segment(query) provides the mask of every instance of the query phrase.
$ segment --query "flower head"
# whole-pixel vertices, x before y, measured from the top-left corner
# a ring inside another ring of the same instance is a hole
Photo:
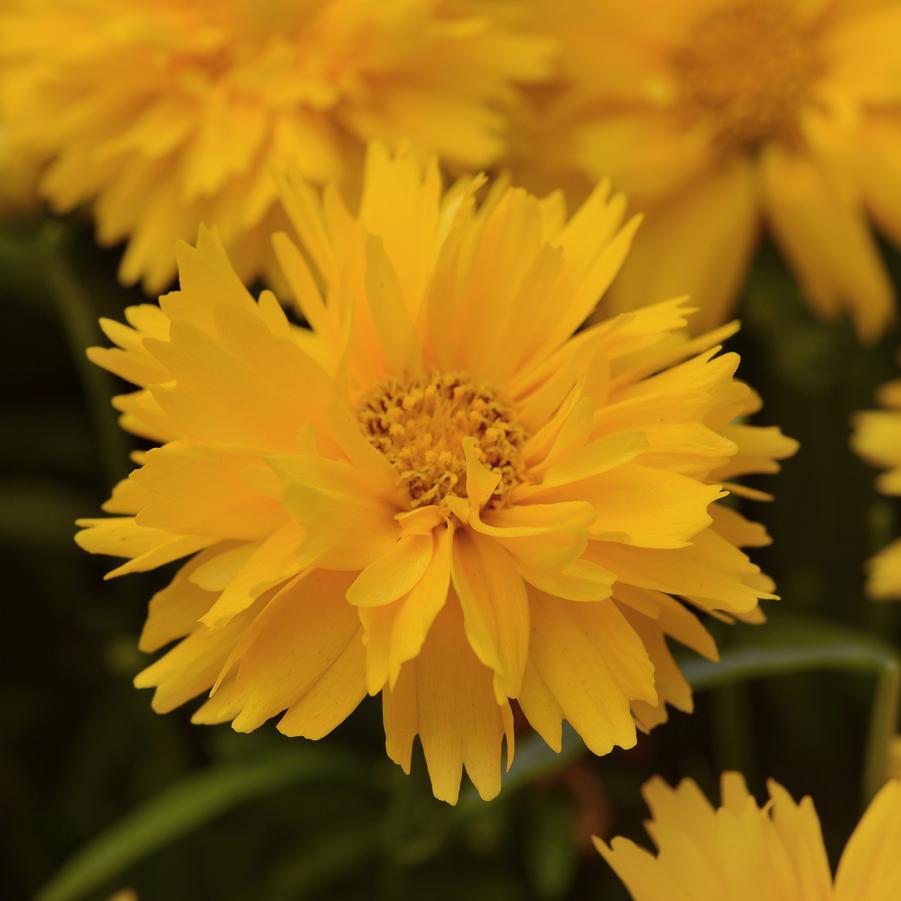
[[[862,458],[873,465],[889,470],[877,478],[877,487],[886,495],[901,496],[901,380],[884,384],[879,393],[879,400],[884,410],[859,412],[855,419],[855,430],[852,440],[853,447]],[[868,594],[875,599],[901,599],[901,538],[891,543],[869,562]]]
[[[155,687],[154,708],[164,712],[213,689],[193,720],[251,730],[278,714],[282,733],[319,739],[343,720],[367,694],[382,696],[388,755],[409,770],[413,739],[420,736],[436,796],[455,802],[464,766],[484,798],[499,792],[501,744],[513,756],[512,700],[553,748],[560,749],[562,719],[568,719],[596,754],[635,744],[637,732],[665,720],[667,702],[690,711],[691,693],[667,649],[669,636],[713,658],[717,648],[691,608],[727,619],[759,620],[758,599],[772,597],[772,584],[739,548],[767,544],[766,532],[717,500],[746,491],[732,481],[743,474],[775,471],[795,445],[776,430],[736,422],[760,405],[753,391],[733,377],[739,359],[716,345],[731,329],[690,342],[683,335],[687,306],[676,299],[578,331],[625,257],[636,222],[621,226],[625,202],[601,185],[570,220],[558,195],[542,201],[500,182],[477,204],[482,178],[464,178],[443,191],[437,166],[375,146],[369,154],[359,212],[351,213],[333,187],[319,195],[297,174],[283,182],[282,199],[303,249],[284,233],[273,236],[275,250],[307,326],[293,326],[270,291],[253,300],[234,273],[218,241],[204,232],[196,249],[179,248],[180,291],[127,311],[128,324],[102,323],[115,348],[91,350],[91,359],[139,387],[116,401],[126,428],[161,445],[141,456],[140,467],[116,488],[105,508],[113,517],[85,521],[77,540],[86,550],[128,558],[112,575],[147,570],[193,554],[153,601],[140,646],[148,651],[179,642],[136,678],[140,687]]]
[[[623,0],[535,0],[544,12],[545,28],[561,39],[559,87],[539,103],[533,127],[524,126],[514,164],[537,183],[589,185],[600,175],[609,176],[648,217],[634,251],[612,291],[607,310],[630,309],[675,292],[688,292],[702,310],[693,327],[707,328],[727,318],[763,224],[793,267],[815,312],[827,320],[849,312],[862,339],[877,338],[893,315],[893,292],[866,220],[870,215],[892,240],[901,242],[901,196],[894,188],[901,177],[901,64],[897,50],[901,37],[901,11],[892,0],[856,3],[839,0],[688,0],[650,5]]]
[[[242,274],[257,275],[267,264],[270,234],[280,219],[270,173],[290,161],[314,182],[338,181],[350,192],[365,142],[371,138],[394,144],[407,139],[423,154],[435,153],[455,167],[479,167],[491,163],[504,149],[505,118],[516,99],[517,86],[545,73],[548,47],[519,28],[520,11],[506,0],[141,0],[125,4],[117,0],[8,0],[0,11],[0,80],[9,85],[9,99],[0,112],[17,138],[48,160],[42,191],[57,209],[67,211],[82,203],[91,203],[103,244],[129,239],[120,274],[127,283],[142,279],[148,292],[165,288],[175,273],[171,250],[176,239],[195,240],[200,222],[214,222]]]
[[[744,780],[738,773],[724,773],[721,782],[722,805],[715,810],[692,780],[685,779],[674,789],[655,777],[642,790],[653,817],[646,827],[658,850],[656,857],[623,837],[614,838],[610,846],[595,838],[596,847],[626,885],[634,901],[702,901],[776,899],[791,901],[892,901],[901,893],[901,858],[897,853],[897,837],[901,824],[901,782],[893,779],[877,795],[849,840],[833,881],[815,808],[809,796],[796,803],[782,786],[769,781],[769,802],[761,808],[747,790]]]

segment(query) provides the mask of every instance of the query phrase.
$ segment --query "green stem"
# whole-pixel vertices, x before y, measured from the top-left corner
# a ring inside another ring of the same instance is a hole
[[[899,698],[901,694],[901,669],[897,661],[880,673],[872,705],[864,767],[864,790],[865,800],[869,801],[880,789],[888,777],[888,759],[890,743],[898,730],[898,720]]]
[[[94,431],[97,437],[105,475],[112,485],[127,473],[129,444],[119,428],[110,405],[110,398],[114,392],[112,381],[104,371],[90,363],[85,356],[86,349],[97,342],[99,335],[96,313],[70,263],[67,234],[58,222],[48,221],[41,229],[36,247],[36,260],[42,277],[59,316],[82,387]]]
[[[750,687],[747,683],[741,682],[721,687],[712,694],[713,734],[717,768],[722,771],[737,770],[753,781],[756,774],[753,751],[754,743],[750,720]]]
[[[898,727],[899,688],[901,681],[898,653],[890,646],[872,637],[813,620],[787,619],[765,626],[767,644],[747,644],[728,650],[717,663],[694,658],[681,661],[681,669],[696,691],[729,685],[747,679],[825,670],[865,673],[877,678],[872,704],[863,768],[863,793],[866,802],[877,792],[886,779],[889,744]]]

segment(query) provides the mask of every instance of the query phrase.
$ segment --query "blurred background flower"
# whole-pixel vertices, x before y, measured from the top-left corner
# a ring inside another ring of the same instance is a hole
[[[888,495],[896,496],[901,495],[901,381],[894,381],[882,385],[876,397],[885,409],[857,413],[854,420],[855,430],[852,440],[853,447],[862,458],[871,464],[889,470],[878,477],[876,484],[879,490]],[[867,594],[876,599],[901,599],[901,539],[897,539],[872,558],[868,565],[868,571]]]
[[[365,141],[375,137],[391,144],[406,139],[425,154],[436,153],[452,167],[478,168],[491,164],[505,150],[506,116],[517,101],[517,86],[545,75],[551,44],[524,32],[520,5],[506,0],[243,0],[138,0],[132,4],[113,0],[7,0],[0,9],[0,116],[13,139],[47,164],[39,186],[57,212],[90,204],[102,245],[128,240],[119,273],[126,284],[141,280],[148,293],[159,293],[176,275],[172,249],[177,239],[195,241],[200,222],[214,223],[243,277],[259,275],[270,259],[269,235],[280,222],[271,172],[292,164],[315,182],[336,181],[353,193]]]
[[[40,167],[33,154],[13,141],[7,129],[0,124],[0,222],[35,215],[42,208],[38,193],[38,183]]]
[[[729,317],[763,225],[776,240],[818,316],[830,320],[849,314],[862,341],[877,339],[894,315],[893,290],[867,222],[870,217],[892,241],[901,241],[901,12],[895,0],[670,0],[644,3],[627,0],[537,0],[542,30],[560,38],[556,87],[536,93],[533,120],[521,119],[512,167],[530,184],[564,184],[577,193],[599,177],[609,177],[648,218],[631,257],[611,293],[606,311],[636,308],[654,299],[687,292],[703,311],[692,327],[705,330]]]

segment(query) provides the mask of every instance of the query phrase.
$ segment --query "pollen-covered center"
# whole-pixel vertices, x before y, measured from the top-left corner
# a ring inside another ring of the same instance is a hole
[[[714,117],[720,139],[728,144],[756,145],[767,140],[790,137],[796,132],[799,111],[810,96],[810,89],[820,70],[817,37],[811,24],[802,20],[785,0],[730,0],[702,17],[688,33],[688,40],[675,51],[673,62],[687,101],[701,111]]]
[[[441,503],[448,495],[466,497],[466,464],[462,440],[468,437],[475,439],[479,458],[483,464],[500,477],[497,488],[488,503],[489,507],[502,505],[505,497],[524,480],[525,468],[521,453],[527,435],[516,419],[512,406],[500,399],[492,388],[456,372],[438,372],[429,374],[389,380],[365,396],[359,408],[359,418],[363,432],[371,444],[386,456],[399,473],[400,480],[408,492],[412,508]]]

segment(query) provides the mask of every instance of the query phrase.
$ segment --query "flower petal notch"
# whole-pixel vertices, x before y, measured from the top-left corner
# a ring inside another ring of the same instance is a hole
[[[697,614],[760,622],[759,600],[773,598],[773,586],[741,548],[767,543],[766,534],[720,502],[744,475],[773,472],[796,445],[776,430],[746,424],[760,400],[733,376],[739,359],[719,347],[732,328],[690,340],[683,329],[691,309],[680,298],[580,329],[625,256],[635,223],[622,223],[624,201],[602,185],[571,219],[558,196],[543,200],[501,182],[479,201],[484,178],[463,178],[444,189],[436,163],[371,147],[359,210],[351,211],[331,189],[318,193],[295,171],[282,180],[281,196],[294,232],[273,238],[305,326],[294,325],[270,291],[255,300],[238,280],[217,237],[202,230],[197,246],[179,248],[180,290],[126,312],[128,324],[104,323],[114,348],[93,348],[90,358],[138,386],[115,400],[124,427],[160,445],[114,490],[104,518],[85,520],[77,541],[87,550],[126,558],[114,575],[188,559],[152,604],[144,641],[147,650],[178,642],[138,677],[161,711],[207,694],[194,720],[249,730],[278,715],[283,733],[318,739],[345,718],[365,695],[382,696],[387,754],[406,770],[418,735],[436,796],[455,803],[464,769],[485,799],[500,790],[502,746],[512,761],[514,704],[552,747],[559,749],[564,718],[597,754],[636,744],[637,734],[667,719],[667,703],[690,712],[692,695],[667,649],[671,638],[713,659],[716,647]]]
[[[619,836],[608,844],[596,838],[594,845],[624,883],[634,901],[716,901],[723,898],[748,901],[765,898],[802,901],[891,901],[901,891],[901,859],[895,852],[898,831],[901,827],[901,781],[892,780],[878,793],[848,841],[833,881],[816,811],[810,796],[796,802],[776,781],[768,781],[769,801],[761,807],[749,793],[742,776],[731,771],[721,777],[721,806],[715,809],[692,780],[686,779],[673,789],[656,777],[644,785],[643,794],[653,816],[646,828],[658,850],[656,856]]]

